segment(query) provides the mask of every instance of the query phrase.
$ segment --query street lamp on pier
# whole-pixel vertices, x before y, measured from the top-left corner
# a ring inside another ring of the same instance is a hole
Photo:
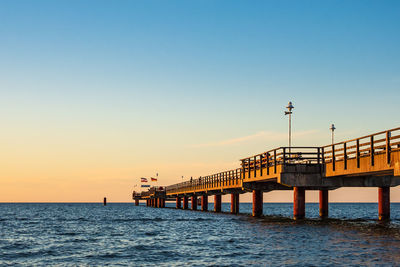
[[[285,115],[289,115],[289,154],[291,151],[291,117],[292,111],[294,108],[293,104],[291,103],[293,102],[289,102],[287,107],[285,107],[289,110],[287,111],[285,111]]]

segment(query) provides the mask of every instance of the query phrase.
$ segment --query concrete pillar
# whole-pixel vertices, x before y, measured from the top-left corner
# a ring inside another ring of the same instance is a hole
[[[293,212],[294,218],[295,220],[302,219],[305,217],[305,189],[301,187],[294,187],[294,193]]]
[[[379,220],[382,221],[389,220],[390,218],[390,187],[379,187],[378,192],[378,200]]]
[[[253,206],[252,213],[253,217],[258,217],[262,215],[263,211],[263,192],[260,190],[253,190],[252,197],[253,195]]]
[[[217,212],[221,212],[221,195],[214,195],[214,211]]]
[[[176,209],[181,209],[181,198],[180,197],[176,197]]]
[[[201,198],[201,210],[203,211],[207,211],[208,209],[208,196],[206,195],[202,195]]]
[[[231,214],[238,214],[239,212],[239,194],[237,193],[232,193],[231,196]]]
[[[329,210],[329,206],[328,195],[329,190],[320,190],[319,193],[319,214],[321,218],[324,218],[328,217]]]
[[[185,196],[183,198],[183,209],[188,209],[188,198],[189,197]]]
[[[192,196],[191,199],[191,204],[192,206],[191,205],[192,210],[197,210],[197,196]]]
[[[135,199],[135,206],[139,206],[139,199]]]

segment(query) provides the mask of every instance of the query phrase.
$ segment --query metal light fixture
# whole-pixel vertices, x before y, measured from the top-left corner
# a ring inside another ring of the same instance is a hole
[[[331,134],[332,144],[334,144],[334,132],[336,129],[334,125],[335,124],[331,124],[331,125],[330,129],[332,133]]]
[[[293,102],[289,102],[287,107],[285,107],[289,110],[284,112],[285,115],[289,115],[289,154],[291,151],[291,117],[292,111],[294,108],[293,104],[291,103]]]

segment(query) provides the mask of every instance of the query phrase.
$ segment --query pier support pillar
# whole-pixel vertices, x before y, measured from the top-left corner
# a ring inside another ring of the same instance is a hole
[[[161,198],[161,206],[159,207],[164,208],[165,208],[165,198]]]
[[[184,211],[186,209],[188,209],[188,198],[189,197],[185,196],[183,198],[183,207]]]
[[[319,212],[320,218],[324,218],[328,217],[329,209],[328,192],[330,191],[326,190],[320,190],[319,193]]]
[[[259,217],[262,215],[263,211],[263,192],[260,190],[253,190],[252,195],[253,199],[252,214],[253,217]]]
[[[197,210],[197,196],[192,196],[191,199],[191,206],[192,204],[191,209],[193,210]]]
[[[294,193],[293,212],[294,218],[295,220],[302,219],[305,217],[305,189],[301,187],[294,187]]]
[[[239,194],[237,193],[232,193],[231,196],[231,214],[238,214],[239,212]]]
[[[176,209],[181,209],[181,198],[180,197],[176,197]]]
[[[139,206],[139,199],[135,199],[135,206]]]
[[[390,187],[379,187],[378,192],[378,200],[379,220],[382,221],[389,220],[390,218]]]
[[[153,207],[154,207],[154,199],[150,199],[150,206]]]
[[[214,195],[214,212],[221,212],[221,195]]]
[[[203,211],[207,211],[208,209],[208,196],[206,195],[202,195],[201,198],[201,210]]]

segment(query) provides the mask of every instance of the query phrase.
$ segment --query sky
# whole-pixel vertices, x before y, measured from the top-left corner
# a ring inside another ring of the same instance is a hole
[[[159,176],[158,185],[168,185],[188,179],[239,167],[239,159],[287,144],[288,118],[283,115],[288,101],[293,101],[293,146],[316,146],[330,144],[330,123],[336,126],[335,140],[340,141],[400,126],[398,99],[400,95],[400,1],[264,1],[210,0],[184,1],[169,0],[125,1],[78,0],[42,1],[2,0],[0,7],[0,202],[100,202],[106,196],[110,202],[129,202],[135,185],[140,185],[140,177]],[[333,202],[377,202],[377,188],[346,188],[332,191],[329,199]],[[264,200],[268,202],[291,202],[293,197],[291,191],[264,193]],[[400,188],[392,188],[391,201],[400,201]],[[317,192],[307,192],[307,201],[317,201]],[[240,200],[250,201],[248,193]]]

